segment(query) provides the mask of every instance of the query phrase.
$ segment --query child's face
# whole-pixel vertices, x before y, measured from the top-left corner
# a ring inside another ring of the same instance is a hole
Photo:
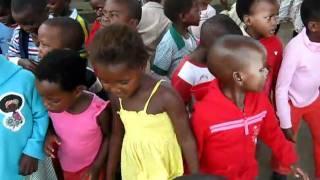
[[[30,7],[21,12],[12,12],[12,15],[17,24],[25,31],[32,34],[36,34],[38,33],[38,29],[43,22],[48,18],[48,14],[46,10],[45,9],[41,12],[36,12]]]
[[[200,8],[198,2],[199,1],[194,1],[193,4],[192,8],[187,12],[186,13],[182,13],[182,18],[181,20],[185,25],[190,26],[197,26],[199,25],[200,17]]]
[[[242,86],[244,91],[248,91],[259,92],[263,90],[268,73],[265,62],[265,58],[262,53],[256,50],[250,50],[246,53],[247,55],[247,62],[248,62],[243,70],[241,70],[242,78],[241,76],[242,82]],[[239,79],[235,79],[236,81]]]
[[[69,7],[70,1],[71,0],[48,0],[48,2],[47,6],[49,10],[49,13],[51,13],[55,16],[59,16],[64,11],[66,7]]]
[[[59,49],[63,48],[60,37],[60,32],[58,28],[46,25],[47,24],[42,24],[39,29],[38,32],[39,50],[39,57],[42,58],[47,54],[53,50],[55,49]]]
[[[100,80],[105,90],[120,98],[124,99],[129,97],[133,95],[139,87],[140,85],[140,81],[141,77],[144,72],[144,68],[138,69],[133,69],[126,67],[128,66],[124,64],[112,65],[102,65],[93,63],[94,70],[97,76]]]
[[[138,25],[138,20],[134,19],[130,17],[128,8],[126,5],[119,3],[115,0],[107,0],[104,7],[103,12],[102,22],[101,23],[104,27],[108,25],[117,23],[126,24],[134,28]]]
[[[92,8],[96,13],[98,21],[99,19],[100,21],[100,17],[101,18],[103,14],[103,10],[105,2],[104,0],[91,0],[90,3],[90,4]]]
[[[10,9],[5,9],[7,8],[0,7],[0,22],[6,25],[8,24],[11,19],[11,13]]]
[[[309,23],[308,21],[307,29],[308,33],[307,33],[310,40],[313,42],[319,43],[320,41],[320,21],[310,21]]]
[[[42,81],[36,80],[36,86],[38,90],[38,91],[42,98],[45,106],[48,110],[48,111],[58,113],[68,110],[74,103],[76,99],[78,92],[77,90],[71,91],[72,92],[64,91],[62,90],[59,84],[47,81],[48,80],[44,80]]]
[[[250,15],[245,16],[244,19],[244,23],[246,24],[247,28],[251,28],[251,29],[254,33],[255,38],[259,39],[269,37],[274,35],[277,27],[278,21],[278,19],[279,5],[265,1],[260,1],[253,4],[255,5],[252,6]]]

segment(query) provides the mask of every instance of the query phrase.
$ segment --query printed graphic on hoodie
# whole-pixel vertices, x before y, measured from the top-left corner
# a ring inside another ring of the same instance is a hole
[[[15,132],[19,131],[24,124],[25,123],[25,119],[21,112],[21,110],[24,105],[24,99],[22,95],[15,93],[10,92],[5,94],[0,97],[0,112],[4,114],[3,125],[8,129],[14,132]]]

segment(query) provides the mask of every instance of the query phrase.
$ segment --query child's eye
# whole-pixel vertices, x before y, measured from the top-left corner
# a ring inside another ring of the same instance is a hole
[[[115,13],[110,13],[110,17],[117,17],[119,15]]]
[[[272,16],[268,16],[264,18],[267,19],[265,20],[270,21]]]
[[[119,84],[124,85],[126,85],[130,82],[127,80],[122,80],[124,81],[119,81]]]

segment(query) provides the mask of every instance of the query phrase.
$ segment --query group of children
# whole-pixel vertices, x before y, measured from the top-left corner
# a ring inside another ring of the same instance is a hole
[[[295,177],[306,180],[309,176],[299,167],[295,144],[302,117],[308,123],[314,144],[315,178],[320,180],[320,127],[317,119],[320,115],[319,89],[320,85],[319,63],[320,55],[320,2],[316,0],[303,0],[301,7],[301,18],[305,28],[283,49],[282,44],[276,33],[278,24],[279,2],[275,0],[237,0],[235,10],[244,25],[240,27],[227,15],[217,14],[208,0],[150,0],[143,3],[137,0],[91,0],[90,4],[98,15],[89,32],[86,23],[76,10],[69,7],[69,0],[0,0],[0,41],[1,45],[0,68],[0,145],[0,175],[4,180],[35,179],[95,180],[110,179],[164,180],[169,179],[213,179],[252,180],[258,177],[258,163],[255,158],[258,138],[272,149],[272,180],[285,180],[291,172]]]

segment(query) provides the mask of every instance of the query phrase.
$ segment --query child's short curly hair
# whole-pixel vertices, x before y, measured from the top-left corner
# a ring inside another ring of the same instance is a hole
[[[305,0],[302,2],[301,9],[301,18],[305,27],[308,28],[308,23],[311,21],[316,21],[320,22],[320,1],[318,0]]]
[[[167,17],[173,22],[176,23],[179,17],[179,14],[188,12],[192,7],[195,0],[165,0],[164,3],[164,12]]]
[[[255,3],[263,1],[273,3],[271,4],[276,4],[278,3],[277,0],[237,0],[236,3],[236,10],[237,14],[241,21],[244,21],[244,16],[246,15],[250,15],[252,10],[252,8]]]
[[[57,28],[59,32],[59,41],[60,39],[63,46],[63,47],[60,48],[69,48],[76,51],[80,51],[83,47],[84,39],[85,41],[85,36],[81,26],[77,21],[68,17],[57,17],[46,20],[43,24],[43,25],[48,25],[46,26]]]
[[[12,0],[11,3],[11,7],[13,12],[21,12],[28,8],[31,8],[35,14],[36,13],[43,12],[45,9],[46,11],[47,1],[48,0]]]
[[[59,84],[61,89],[65,91],[72,91],[81,85],[85,85],[86,75],[86,67],[87,63],[86,59],[81,58],[78,52],[73,50],[62,49],[58,49],[50,52],[42,59],[36,69],[35,73],[37,80],[42,81],[46,81],[55,83]]]
[[[97,62],[100,64],[110,65],[115,64],[125,64],[131,68],[137,68],[146,66],[148,57],[148,54],[145,46],[140,36],[136,30],[134,30],[128,26],[123,24],[113,24],[101,30],[96,34],[90,47],[89,48],[89,58],[93,63]]]

